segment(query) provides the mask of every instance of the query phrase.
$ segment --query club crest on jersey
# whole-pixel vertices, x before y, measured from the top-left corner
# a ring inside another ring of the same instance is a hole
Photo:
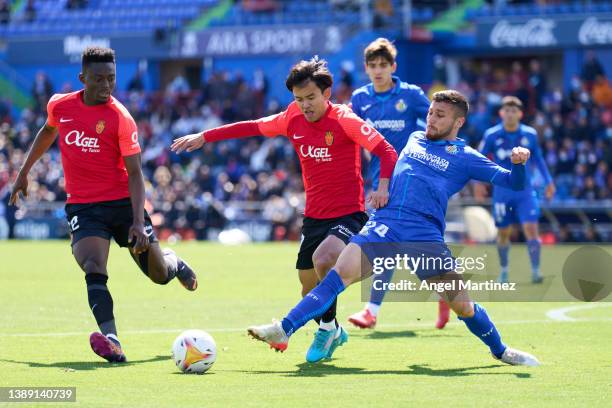
[[[103,120],[99,120],[96,125],[96,127],[95,129],[97,134],[101,134],[104,131],[105,127],[105,121]]]
[[[456,154],[458,150],[457,146],[455,145],[447,145],[446,148],[446,152],[450,154]]]
[[[403,99],[399,99],[395,105],[396,110],[399,112],[404,112],[407,108],[407,106]]]
[[[331,131],[327,131],[325,134],[325,142],[327,146],[331,146],[333,144],[334,138],[333,134]]]

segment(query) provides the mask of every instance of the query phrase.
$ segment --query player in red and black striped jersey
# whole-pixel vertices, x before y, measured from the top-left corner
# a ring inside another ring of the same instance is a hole
[[[329,102],[333,80],[325,61],[316,58],[310,61],[301,61],[292,68],[286,81],[287,88],[292,92],[295,99],[284,112],[256,120],[235,123],[176,139],[171,148],[176,152],[197,150],[206,143],[233,138],[261,135],[272,137],[280,135],[289,139],[298,155],[301,164],[306,198],[305,216],[302,233],[302,241],[296,265],[302,286],[303,297],[325,276],[353,235],[358,233],[366,221],[363,179],[361,173],[361,146],[380,158],[381,166],[378,190],[372,193],[369,199],[374,208],[379,208],[387,204],[389,181],[398,155],[381,134],[356,115],[348,106],[335,104]],[[335,319],[336,307],[335,301],[320,318],[320,328],[307,355],[307,360],[312,362],[331,357],[337,347],[347,341],[348,335]]]
[[[107,286],[108,274],[106,269],[111,236],[122,247],[131,247],[130,253],[141,270],[155,283],[166,284],[176,276],[189,291],[197,289],[197,279],[191,268],[170,249],[161,250],[153,231],[152,223],[144,207],[145,195],[137,128],[133,118],[121,103],[111,96],[115,83],[115,58],[113,49],[93,47],[85,49],[82,58],[82,71],[79,77],[85,89],[71,93],[53,95],[47,106],[48,118],[43,128],[39,131],[13,186],[10,204],[16,204],[20,193],[27,196],[28,181],[27,176],[33,165],[50,147],[58,136],[67,193],[66,212],[71,231],[73,255],[85,274],[89,303],[101,333],[91,333],[90,343],[95,353],[112,362],[124,362],[125,358],[118,340],[113,311],[113,301]]]

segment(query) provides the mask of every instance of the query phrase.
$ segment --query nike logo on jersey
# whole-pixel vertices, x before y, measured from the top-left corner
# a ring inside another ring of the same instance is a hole
[[[366,105],[362,107],[361,108],[362,111],[364,112],[368,110],[372,105],[373,104],[369,104],[367,105]]]
[[[68,119],[60,118],[60,123],[64,123],[73,121],[73,119]]]
[[[495,143],[498,147],[499,146],[504,143],[504,140],[502,139],[497,139]]]
[[[299,136],[294,134],[293,137],[294,140],[300,139],[306,137],[304,136]]]

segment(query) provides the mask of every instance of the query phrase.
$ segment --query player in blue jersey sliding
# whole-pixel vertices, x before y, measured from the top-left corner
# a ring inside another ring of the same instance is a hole
[[[468,110],[467,99],[457,91],[448,90],[435,93],[428,112],[426,131],[413,132],[394,169],[387,206],[377,211],[363,229],[341,253],[334,267],[320,283],[292,309],[282,321],[248,328],[249,335],[268,344],[275,349],[281,351],[286,349],[291,335],[310,320],[322,314],[348,286],[365,278],[372,272],[371,264],[377,251],[382,252],[386,258],[405,255],[416,257],[426,254],[429,259],[452,259],[443,239],[445,227],[445,214],[449,197],[460,190],[471,178],[518,190],[523,189],[525,184],[525,165],[531,152],[524,147],[514,147],[511,153],[512,169],[508,170],[492,162],[457,138],[458,131],[465,122]],[[509,364],[533,366],[539,365],[538,359],[528,353],[507,347],[502,341],[499,333],[482,306],[471,301],[465,288],[457,284],[454,289],[445,289],[440,293],[469,330],[486,344],[495,358]],[[461,281],[461,276],[445,263],[432,262],[433,268],[420,268],[416,270],[417,276],[428,285],[446,284]],[[370,261],[363,264],[364,258]]]
[[[508,272],[510,241],[510,237],[512,233],[512,224],[520,223],[527,241],[527,246],[532,268],[532,283],[542,283],[542,277],[540,271],[540,250],[541,246],[538,229],[538,222],[540,214],[540,207],[537,194],[531,182],[531,172],[527,171],[526,189],[518,192],[501,186],[494,186],[493,191],[493,212],[496,225],[498,229],[497,247],[499,255],[501,269],[498,281],[503,282],[508,282]],[[503,122],[487,130],[481,143],[480,150],[482,154],[490,158],[502,167],[509,169],[511,165],[510,153],[514,147],[521,146],[530,149],[533,163],[536,165],[546,184],[545,195],[547,199],[551,199],[555,192],[555,187],[543,157],[539,144],[536,130],[520,122],[523,115],[523,104],[517,97],[507,96],[502,99],[502,103],[499,113]]]
[[[406,144],[411,133],[417,130],[423,130],[430,102],[426,95],[420,87],[402,81],[394,74],[397,69],[397,49],[387,38],[377,38],[364,49],[364,68],[371,82],[353,92],[351,103],[354,112],[382,134],[399,154]],[[384,287],[391,280],[394,270],[390,269],[374,277],[369,301],[362,310],[348,317],[349,322],[360,328],[374,328],[377,322],[377,317],[386,291],[374,289]],[[377,191],[380,166],[380,160],[374,155],[369,164],[367,177],[372,183],[372,190]],[[437,328],[443,328],[449,320],[449,308],[445,301],[439,300]]]

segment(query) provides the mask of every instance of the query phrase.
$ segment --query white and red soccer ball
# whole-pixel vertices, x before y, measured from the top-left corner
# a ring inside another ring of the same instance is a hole
[[[217,353],[215,341],[209,334],[201,330],[187,330],[182,333],[175,339],[172,349],[172,357],[177,367],[184,373],[190,373],[203,374],[212,366],[216,359]]]

